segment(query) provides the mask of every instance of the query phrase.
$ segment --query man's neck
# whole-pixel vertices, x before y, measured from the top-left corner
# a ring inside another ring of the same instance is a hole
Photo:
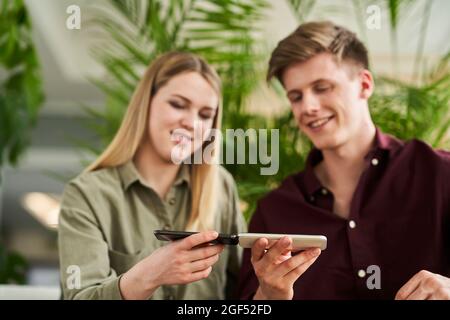
[[[345,144],[333,149],[322,150],[323,160],[316,168],[316,173],[321,183],[333,190],[345,192],[355,188],[361,174],[364,169],[364,158],[372,147],[375,139],[376,131],[374,124],[370,123],[361,129],[361,133],[356,136]]]
[[[133,160],[138,171],[147,184],[155,190],[162,199],[164,199],[175,179],[179,170],[180,166],[170,162],[165,161],[158,156],[149,143],[145,143],[140,147]]]

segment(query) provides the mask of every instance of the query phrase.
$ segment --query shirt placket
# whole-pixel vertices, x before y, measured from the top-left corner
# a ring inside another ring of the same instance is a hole
[[[166,199],[163,204],[166,212],[167,212],[166,216],[168,223],[169,226],[170,224],[170,228],[175,228],[176,224],[175,222],[177,213],[176,210],[177,199],[176,194],[176,187],[171,187],[168,193],[167,194]]]
[[[184,219],[180,215],[180,209],[181,211],[180,203],[184,202],[181,200],[183,187],[182,185],[173,185],[170,189],[166,196],[166,199],[163,203],[166,211],[166,216],[169,222],[170,228],[174,230],[184,230]],[[164,291],[165,299],[169,300],[178,299],[183,296],[183,286],[171,286],[164,288],[167,290]]]
[[[168,230],[173,230],[173,222],[170,214],[169,214],[165,203],[154,190],[150,189],[149,191],[152,197],[149,197],[150,205],[154,209],[156,214],[159,218],[162,223],[161,229]],[[175,294],[176,294],[175,290],[173,286],[169,286],[163,285],[162,287],[164,299],[167,300],[173,300],[176,298]],[[165,245],[165,243],[161,243],[161,246]],[[167,197],[171,200],[172,198]],[[170,195],[170,191],[168,195]]]
[[[368,160],[367,169],[363,172],[351,203],[349,219],[345,222],[348,242],[349,245],[353,271],[353,276],[355,280],[355,287],[359,296],[362,298],[366,298],[373,297],[374,292],[370,290],[367,284],[368,275],[367,272],[369,266],[374,264],[375,260],[374,255],[369,244],[366,242],[367,240],[365,233],[369,226],[365,226],[364,222],[361,218],[362,214],[361,213],[364,201],[363,196],[366,186],[372,181],[369,181],[377,169],[380,162],[380,157],[375,152]]]

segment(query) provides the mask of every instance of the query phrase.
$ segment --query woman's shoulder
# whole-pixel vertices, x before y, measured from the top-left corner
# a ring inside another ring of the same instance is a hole
[[[73,185],[85,190],[93,191],[118,187],[122,183],[116,167],[110,167],[108,168],[104,168],[97,170],[93,171],[83,172],[69,182],[68,185]]]
[[[112,167],[108,168],[103,168],[98,170],[81,173],[66,184],[63,195],[62,205],[72,206],[81,202],[100,201],[103,199],[111,197],[116,197],[121,190],[121,180],[116,167]]]

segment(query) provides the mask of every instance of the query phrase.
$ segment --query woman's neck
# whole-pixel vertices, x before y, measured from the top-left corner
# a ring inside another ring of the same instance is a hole
[[[133,160],[136,167],[140,175],[149,186],[156,191],[159,196],[164,199],[175,179],[179,170],[180,166],[171,162],[166,161],[157,155],[150,143],[144,143],[138,150]]]

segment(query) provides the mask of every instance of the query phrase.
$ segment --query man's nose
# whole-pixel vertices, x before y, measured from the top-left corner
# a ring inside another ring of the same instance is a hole
[[[303,98],[301,102],[301,113],[308,115],[313,115],[317,113],[320,109],[320,104],[319,100],[314,94],[308,93],[309,94],[304,94]]]

